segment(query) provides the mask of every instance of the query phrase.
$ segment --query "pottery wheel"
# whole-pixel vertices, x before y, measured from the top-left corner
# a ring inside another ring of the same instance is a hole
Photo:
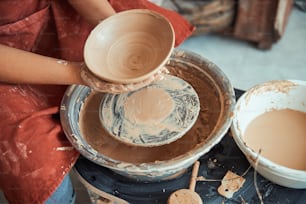
[[[174,76],[168,75],[162,80],[158,81],[138,90],[132,92],[121,94],[106,94],[101,102],[100,107],[99,114],[102,125],[108,131],[110,135],[123,142],[131,145],[142,146],[157,146],[170,143],[182,137],[193,125],[197,119],[200,109],[200,104],[198,96],[192,86],[183,80]]]

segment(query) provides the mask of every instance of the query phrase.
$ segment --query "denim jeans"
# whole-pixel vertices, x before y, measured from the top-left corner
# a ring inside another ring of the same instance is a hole
[[[54,193],[49,197],[45,203],[46,204],[73,204],[75,203],[76,195],[71,182],[69,175],[66,175],[64,179],[60,185]]]

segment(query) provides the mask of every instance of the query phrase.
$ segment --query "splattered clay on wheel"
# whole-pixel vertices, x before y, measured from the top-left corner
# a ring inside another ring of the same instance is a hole
[[[200,102],[197,94],[190,84],[175,76],[167,75],[164,79],[153,83],[143,88],[133,92],[116,95],[114,94],[106,94],[100,105],[100,119],[103,126],[112,136],[121,141],[131,145],[142,146],[157,146],[170,143],[182,137],[193,125],[197,119],[200,109]]]

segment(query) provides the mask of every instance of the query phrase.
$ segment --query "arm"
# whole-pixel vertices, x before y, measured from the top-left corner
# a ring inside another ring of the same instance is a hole
[[[17,49],[6,46],[0,44],[0,81],[10,83],[17,83],[40,84],[84,84],[80,76],[80,63],[68,62],[61,60],[40,55]]]
[[[104,19],[116,13],[114,9],[112,7],[107,0],[68,0],[68,1],[73,8],[85,19],[94,26]]]
[[[80,69],[81,63],[68,62],[61,60],[40,55],[16,49],[6,46],[0,44],[0,81],[4,82],[13,83],[45,84],[84,84],[80,75]],[[93,24],[98,24],[102,20],[111,15],[115,14],[115,12],[107,0],[68,0],[71,5],[86,19]]]
[[[0,82],[15,83],[20,84],[24,83],[29,84],[63,84],[61,85],[79,84],[89,86],[95,90],[102,92],[119,93],[136,90],[151,83],[151,82],[162,78],[161,73],[158,73],[154,76],[139,83],[126,85],[109,83],[98,78],[87,69],[84,63],[76,62],[70,62],[40,55],[6,46],[0,44]],[[96,13],[92,15],[89,9],[84,6],[83,0],[70,0],[68,1],[76,3],[81,12],[89,18],[96,16],[95,21],[91,21],[97,24],[101,20],[113,14],[114,14],[113,9],[109,10],[107,9],[109,5],[107,1],[103,0],[100,2],[97,0],[88,0],[86,5],[88,6],[88,2],[94,3],[104,3],[99,14]],[[89,4],[92,6],[95,4]]]
[[[83,63],[77,62],[70,62],[53,58],[47,57],[29,52],[5,46],[0,44],[0,82],[23,84],[53,84],[64,85],[79,84],[88,86],[99,92],[119,93],[131,91],[141,88],[151,83],[152,81],[162,79],[163,77],[160,72],[150,78],[138,83],[126,85],[109,83],[98,78],[89,71]],[[166,69],[161,71],[165,73]]]

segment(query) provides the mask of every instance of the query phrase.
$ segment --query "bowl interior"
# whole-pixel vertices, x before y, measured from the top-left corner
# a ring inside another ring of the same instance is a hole
[[[97,76],[104,80],[117,83],[133,83],[138,82],[147,78],[158,71],[166,62],[172,51],[174,46],[174,32],[170,22],[163,16],[153,11],[142,9],[133,9],[135,10],[124,11],[116,14],[104,20],[93,29],[88,38],[85,44],[84,53],[85,62],[89,69]]]

